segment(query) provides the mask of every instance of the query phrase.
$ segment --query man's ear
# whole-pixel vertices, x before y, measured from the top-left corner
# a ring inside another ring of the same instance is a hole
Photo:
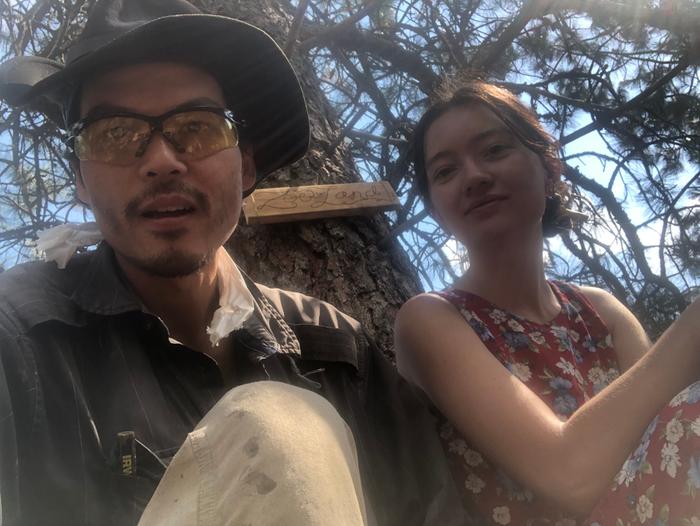
[[[86,207],[91,208],[91,201],[89,193],[84,183],[84,180],[80,168],[80,162],[76,159],[71,159],[70,164],[72,168],[75,179],[76,189],[76,196],[78,201]]]
[[[256,165],[253,154],[253,149],[251,145],[241,145],[240,147],[242,163],[242,191],[245,192],[255,185],[257,178]]]

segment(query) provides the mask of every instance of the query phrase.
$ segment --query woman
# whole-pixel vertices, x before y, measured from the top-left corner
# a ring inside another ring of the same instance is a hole
[[[474,80],[446,93],[420,120],[414,136],[416,182],[433,217],[468,248],[470,269],[446,291],[418,295],[403,306],[396,320],[397,364],[402,374],[425,391],[444,418],[440,435],[466,498],[493,524],[601,524],[672,524],[700,526],[700,402],[700,366],[700,303],[694,302],[652,347],[637,319],[606,291],[545,280],[542,236],[558,231],[567,220],[558,209],[561,165],[555,142],[513,94],[490,84]]]

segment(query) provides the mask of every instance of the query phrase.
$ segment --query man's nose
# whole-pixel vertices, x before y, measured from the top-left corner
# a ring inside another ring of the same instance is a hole
[[[160,132],[154,132],[139,161],[139,169],[140,175],[151,177],[159,175],[177,175],[187,173],[187,166],[181,159],[174,145],[167,140]]]

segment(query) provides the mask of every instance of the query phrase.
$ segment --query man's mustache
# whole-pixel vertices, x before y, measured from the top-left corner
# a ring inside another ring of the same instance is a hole
[[[195,202],[198,209],[204,212],[208,212],[210,207],[209,200],[204,193],[191,187],[176,179],[171,179],[156,183],[139,196],[130,201],[125,208],[125,216],[128,218],[134,218],[139,217],[144,203],[152,200],[162,195],[172,195],[174,194],[188,197]]]

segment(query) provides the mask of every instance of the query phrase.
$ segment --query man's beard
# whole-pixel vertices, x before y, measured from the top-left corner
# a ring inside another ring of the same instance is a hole
[[[177,250],[169,250],[147,259],[121,255],[130,263],[145,273],[154,277],[167,278],[176,278],[188,276],[194,274],[210,262],[212,257],[211,253],[201,254],[187,253]]]
[[[167,248],[163,252],[146,258],[140,257],[124,256],[130,263],[144,272],[154,277],[171,278],[176,278],[188,276],[198,271],[211,260],[212,254],[189,253],[173,248]],[[199,210],[203,213],[208,213],[210,209],[210,204],[205,194],[184,184],[180,179],[167,179],[153,185],[144,193],[127,204],[124,214],[128,221],[133,221],[139,218],[142,205],[146,201],[168,193],[174,193],[188,196],[195,201]],[[183,233],[178,231],[157,233],[156,236],[162,240],[175,242]]]

